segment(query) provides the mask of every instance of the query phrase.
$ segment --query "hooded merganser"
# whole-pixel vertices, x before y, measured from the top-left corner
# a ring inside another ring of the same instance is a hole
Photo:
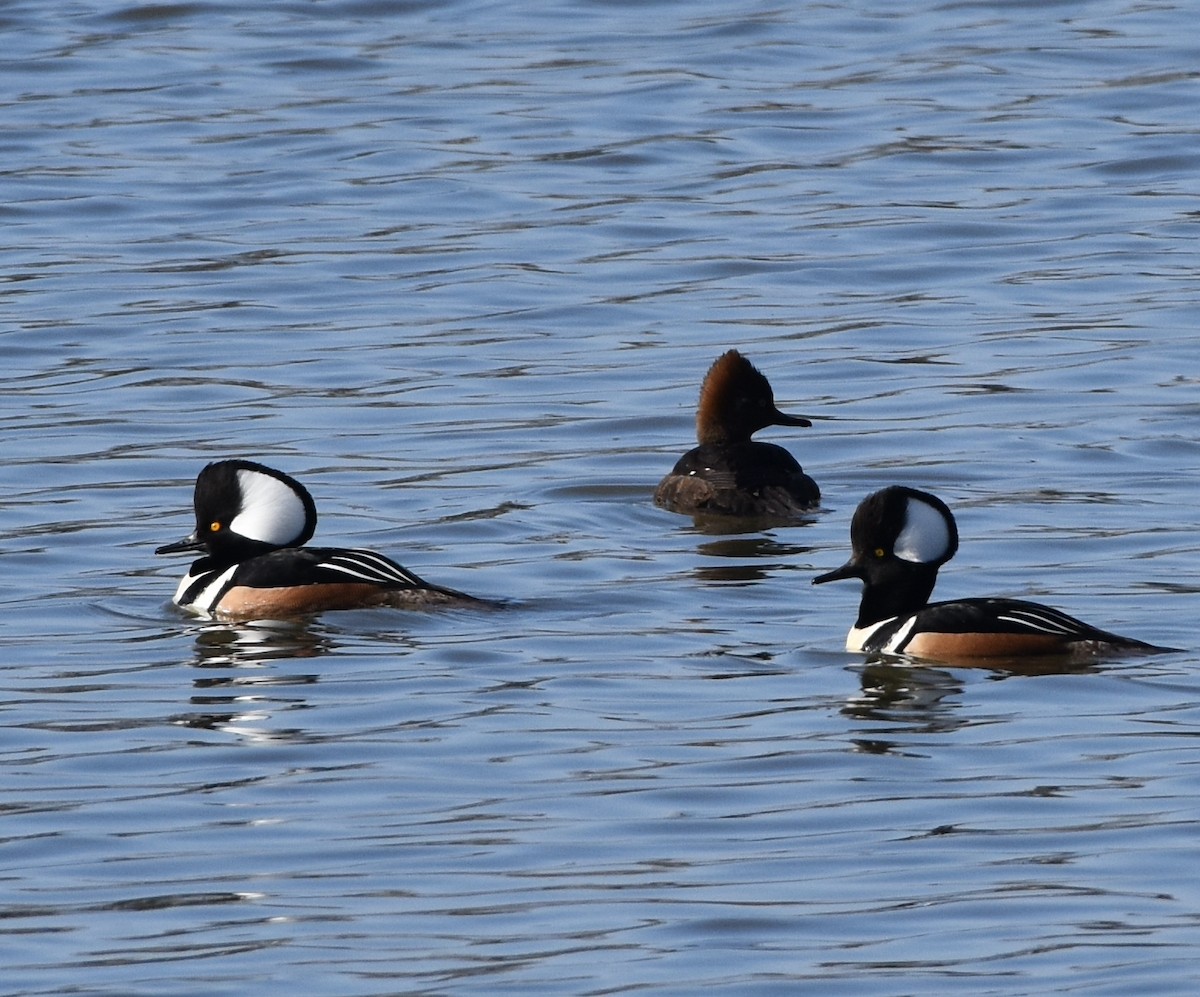
[[[770,382],[743,356],[733,348],[714,361],[702,384],[696,419],[698,446],[685,454],[656,488],[655,503],[677,513],[790,518],[812,510],[821,499],[818,487],[789,452],[776,445],[751,441],[752,434],[770,425],[809,427],[809,419],[785,414],[776,408]]]
[[[233,619],[281,618],[320,611],[382,605],[415,608],[453,603],[480,603],[472,596],[428,583],[378,552],[355,549],[302,547],[313,535],[317,520],[316,505],[307,490],[288,474],[248,460],[224,460],[208,464],[197,477],[194,496],[197,529],[188,537],[156,549],[156,555],[198,550],[205,554],[193,563],[175,593],[174,603],[194,613]]]
[[[1153,653],[1171,650],[1100,630],[1055,609],[1032,602],[1002,598],[979,598],[929,603],[939,567],[951,559],[958,547],[958,531],[951,510],[936,496],[907,487],[891,486],[866,497],[858,507],[851,522],[852,557],[844,566],[814,579],[814,584],[855,577],[865,582],[857,621],[848,634],[846,650],[903,654],[945,662],[989,658],[1025,658],[1037,656],[1092,656],[1100,653],[1126,651]]]

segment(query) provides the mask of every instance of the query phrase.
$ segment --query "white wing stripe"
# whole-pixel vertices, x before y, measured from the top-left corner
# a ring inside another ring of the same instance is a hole
[[[375,583],[396,583],[404,585],[419,585],[421,581],[401,567],[388,559],[371,551],[361,550],[340,551],[320,563],[323,567],[355,579]]]
[[[1045,613],[1040,613],[1029,610],[1020,609],[1011,611],[1006,615],[998,615],[998,619],[1031,629],[1051,634],[1064,635],[1076,634],[1080,632],[1075,621],[1068,617],[1049,612]]]

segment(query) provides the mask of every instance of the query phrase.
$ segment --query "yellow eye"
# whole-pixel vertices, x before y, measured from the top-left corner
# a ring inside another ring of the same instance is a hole
[[[214,533],[218,532],[222,529],[222,525],[220,521],[215,521],[210,524],[209,530]]]
[[[877,547],[874,551],[874,556],[877,558],[884,558],[886,551],[882,548]]]

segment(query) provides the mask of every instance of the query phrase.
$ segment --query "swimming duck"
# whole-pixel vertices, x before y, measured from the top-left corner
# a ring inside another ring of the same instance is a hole
[[[1172,650],[1101,630],[1046,605],[1008,598],[975,598],[929,603],[940,566],[951,559],[959,546],[956,522],[948,506],[933,494],[902,486],[892,486],[871,494],[859,504],[851,523],[852,557],[841,567],[813,579],[814,585],[854,577],[864,582],[858,617],[847,637],[846,650],[903,654],[944,662],[978,659],[1069,655],[1077,657],[1116,652],[1158,653]]]
[[[672,511],[689,515],[712,514],[742,517],[792,518],[815,509],[821,498],[818,486],[788,451],[776,445],[751,440],[753,433],[772,425],[809,427],[810,420],[778,411],[768,379],[735,348],[723,353],[712,365],[702,383],[696,419],[698,445],[682,457],[656,487],[654,502]]]
[[[196,529],[184,539],[157,548],[156,555],[193,551],[202,553],[179,584],[173,602],[195,614],[232,619],[283,618],[327,610],[386,605],[411,608],[452,604],[480,604],[483,600],[427,582],[383,555],[369,550],[328,547],[303,547],[314,534],[318,515],[311,495],[298,481],[283,472],[249,460],[234,459],[209,463],[197,477],[194,495]]]

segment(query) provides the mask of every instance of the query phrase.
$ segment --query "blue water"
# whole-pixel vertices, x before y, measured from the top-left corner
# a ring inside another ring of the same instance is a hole
[[[1197,585],[1200,380],[1199,73],[1193,9],[1184,3],[728,4],[322,2],[251,6],[216,3],[14,3],[4,7],[0,157],[0,994],[699,994],[1192,994],[1200,984]],[[849,516],[865,493],[895,481],[935,491],[956,510],[963,542],[937,593],[1027,596],[1183,653],[1044,674],[870,663],[841,649],[857,605],[855,584],[808,584],[847,557]],[[435,582],[511,601],[502,613],[354,611],[289,624],[205,624],[168,605],[185,564],[152,552],[190,529],[191,484],[206,461],[257,458],[298,476],[317,498],[320,543],[375,546]],[[770,376],[781,408],[812,417],[814,428],[763,433],[793,451],[823,488],[824,509],[803,526],[722,535],[651,505],[653,485],[691,443],[697,385],[714,356],[737,345]]]

